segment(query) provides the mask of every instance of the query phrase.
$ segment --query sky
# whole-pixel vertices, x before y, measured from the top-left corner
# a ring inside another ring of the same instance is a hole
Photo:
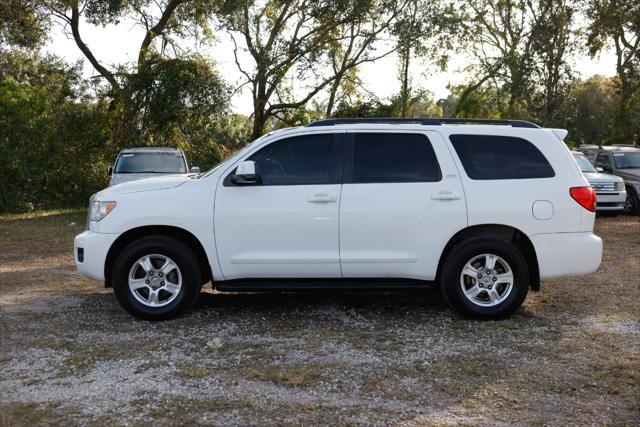
[[[95,26],[82,22],[80,30],[83,39],[102,64],[118,64],[134,61],[137,56],[138,48],[145,34],[142,28],[131,23],[124,22],[117,26]],[[415,88],[429,90],[436,100],[448,96],[447,84],[460,84],[468,77],[463,70],[469,63],[467,55],[458,54],[451,57],[448,69],[442,73],[435,66],[424,61],[413,61],[410,71]],[[384,99],[399,91],[399,83],[397,79],[397,59],[395,55],[389,55],[381,60],[363,65],[359,75],[366,89],[376,94],[380,99]],[[226,81],[234,87],[242,83],[242,77],[235,64],[233,54],[233,45],[226,33],[216,34],[216,41],[210,46],[199,51],[215,62],[219,71]],[[50,39],[45,47],[45,51],[56,54],[69,62],[82,61],[85,78],[97,74],[83,56],[70,35],[66,36],[61,27],[54,27]],[[576,58],[575,67],[582,78],[597,74],[608,76],[615,76],[615,55],[610,51],[606,51],[594,59],[587,56]],[[231,111],[249,115],[252,111],[251,97],[248,89],[234,95],[231,101]],[[248,57],[241,58],[241,64],[249,66],[250,62]]]

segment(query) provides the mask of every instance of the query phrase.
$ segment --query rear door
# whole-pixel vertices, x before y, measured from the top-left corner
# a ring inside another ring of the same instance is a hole
[[[440,255],[450,237],[466,226],[467,220],[463,190],[454,161],[441,135],[434,131],[412,132],[393,131],[385,132],[351,131],[347,147],[345,171],[340,210],[340,256],[343,277],[390,277],[432,280],[435,276]]]

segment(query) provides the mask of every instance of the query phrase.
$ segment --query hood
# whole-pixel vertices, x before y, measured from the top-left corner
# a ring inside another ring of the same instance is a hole
[[[111,186],[127,182],[144,179],[151,178],[155,178],[169,176],[187,175],[185,174],[169,174],[147,173],[114,173],[111,178],[110,185]]]
[[[603,173],[595,172],[583,172],[586,179],[591,183],[598,182],[598,183],[607,182],[617,182],[624,181],[620,177],[613,175]]]
[[[97,193],[95,198],[98,200],[107,200],[116,196],[131,193],[150,191],[160,190],[172,188],[179,186],[191,180],[190,175],[184,174],[180,174],[178,175],[169,175],[157,176],[150,178],[134,180],[111,186]]]
[[[617,175],[625,179],[628,179],[634,181],[640,181],[640,169],[636,168],[637,169],[617,169],[616,172]]]

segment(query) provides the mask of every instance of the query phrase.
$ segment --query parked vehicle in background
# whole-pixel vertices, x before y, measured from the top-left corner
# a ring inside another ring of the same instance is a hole
[[[189,171],[187,160],[184,153],[181,149],[162,147],[137,147],[122,150],[117,157],[114,166],[109,168],[107,172],[111,178],[110,185],[111,186],[125,182],[131,181],[164,175],[174,175],[199,173],[199,167],[192,167]]]
[[[623,179],[617,176],[598,172],[593,164],[580,152],[574,151],[572,153],[576,162],[589,183],[595,189],[597,197],[596,211],[619,212],[623,212],[627,196]]]
[[[614,145],[601,147],[587,146],[581,146],[576,149],[583,153],[595,166],[597,171],[615,175],[620,177],[624,180],[627,197],[625,203],[624,212],[628,214],[640,214],[640,148],[629,145]]]
[[[96,194],[90,205],[87,231],[75,237],[74,246],[76,265],[81,274],[106,282],[126,310],[141,318],[155,320],[176,317],[195,302],[203,285],[210,281],[218,291],[248,291],[353,288],[385,289],[417,288],[437,284],[451,306],[470,317],[486,319],[508,316],[521,306],[529,289],[540,290],[540,280],[593,273],[601,263],[602,240],[593,234],[596,194],[577,166],[563,140],[568,132],[560,129],[542,129],[530,122],[468,119],[328,119],[304,127],[279,130],[259,138],[210,171],[193,179],[182,177],[143,180],[110,187]]]

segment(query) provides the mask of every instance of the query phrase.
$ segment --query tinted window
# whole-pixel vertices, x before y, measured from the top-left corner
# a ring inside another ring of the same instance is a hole
[[[524,139],[515,137],[484,135],[451,135],[450,139],[460,159],[467,174],[471,179],[480,180],[519,179],[542,178],[553,177],[555,174],[551,166],[541,152],[531,143]]]
[[[263,185],[289,185],[312,184],[326,184],[331,182],[331,158],[334,142],[334,137],[331,133],[321,135],[310,135],[288,138],[273,143],[262,149],[248,159],[256,162],[256,172],[262,180]]]
[[[115,166],[115,173],[186,173],[186,165],[182,153],[143,152],[139,153],[124,153],[119,156]]]
[[[412,134],[358,133],[354,137],[354,151],[353,174],[352,183],[367,183],[380,182],[384,183],[401,182],[432,182],[441,180],[441,172],[434,151],[428,138],[424,135]]]
[[[607,171],[611,171],[612,169],[611,162],[608,154],[606,153],[600,153],[597,158],[595,164],[597,167],[601,167],[603,170]]]
[[[640,169],[640,152],[636,151],[637,152],[631,152],[613,153],[613,158],[617,169]]]

